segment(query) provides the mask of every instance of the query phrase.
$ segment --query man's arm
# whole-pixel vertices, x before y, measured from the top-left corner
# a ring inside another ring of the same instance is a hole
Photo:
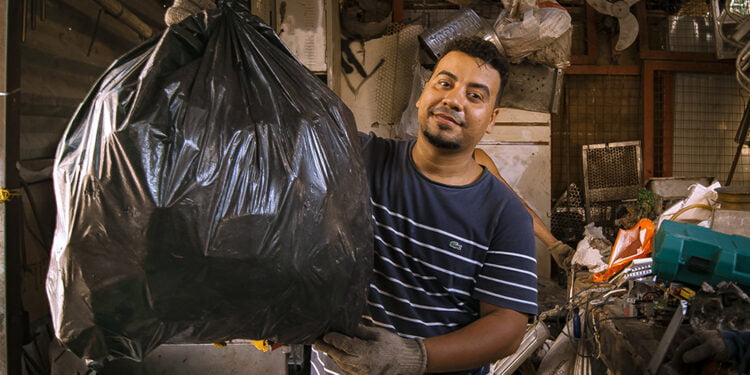
[[[477,368],[514,353],[520,344],[525,331],[527,316],[522,313],[480,302],[480,319],[454,332],[422,340],[401,337],[385,328],[360,326],[352,337],[336,332],[328,333],[315,344],[316,349],[323,351],[335,361],[344,374],[373,375],[420,375],[426,372],[458,371]]]
[[[427,372],[441,372],[465,370],[482,366],[514,353],[520,344],[526,329],[528,319],[527,315],[516,311],[481,302],[480,307],[480,319],[456,331],[443,335],[425,339],[424,343],[427,354]]]

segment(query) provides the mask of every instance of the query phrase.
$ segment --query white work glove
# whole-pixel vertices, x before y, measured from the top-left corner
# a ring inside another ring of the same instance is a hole
[[[343,372],[348,375],[422,375],[426,369],[427,361],[426,351],[422,339],[410,339],[401,337],[383,328],[365,326],[360,324],[353,338],[336,332],[327,333],[322,339],[315,343],[315,348],[324,352],[331,357]]]
[[[560,268],[567,272],[570,271],[572,259],[575,252],[571,247],[560,241],[557,241],[556,243],[548,247],[548,251],[551,255],[557,264]]]
[[[186,18],[197,14],[205,10],[211,10],[217,8],[213,0],[174,0],[173,5],[168,8],[165,14],[165,18],[164,19],[167,26],[171,26],[181,22]]]

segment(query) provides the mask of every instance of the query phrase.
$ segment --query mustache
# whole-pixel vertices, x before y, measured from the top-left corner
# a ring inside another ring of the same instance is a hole
[[[446,107],[432,107],[429,112],[431,115],[440,114],[446,115],[452,118],[456,122],[460,125],[464,124],[464,119],[461,113]]]

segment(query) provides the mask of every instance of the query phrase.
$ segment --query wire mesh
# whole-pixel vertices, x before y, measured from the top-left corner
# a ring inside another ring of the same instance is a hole
[[[740,123],[746,102],[750,96],[742,91],[732,75],[687,73],[676,73],[674,82],[673,176],[693,177],[712,176],[725,183],[737,146],[734,138]],[[731,185],[750,186],[750,150],[744,145]]]
[[[586,9],[582,2],[574,1],[560,1],[561,5],[565,6],[571,16],[572,39],[571,46],[571,55],[578,56],[584,56],[588,54],[587,44],[588,40],[587,36]]]
[[[641,166],[640,141],[633,142],[621,142],[609,144],[587,145],[583,146],[583,155],[584,175],[586,199],[591,202],[631,199],[636,197],[638,191],[641,187]]]
[[[714,53],[716,48],[713,31],[713,26],[711,18],[707,16],[671,16],[667,17],[667,24],[668,28],[667,39],[667,51],[687,52]]]
[[[559,197],[571,182],[583,187],[582,160],[581,146],[588,144],[594,144],[642,140],[642,120],[641,81],[639,76],[605,75],[567,75],[565,80],[559,113],[552,115],[551,153],[552,197]]]
[[[648,30],[648,47],[653,50],[661,50],[679,52],[692,52],[711,53],[715,52],[716,46],[712,20],[710,14],[710,8],[707,2],[702,0],[676,0],[667,2],[656,0],[646,0],[647,13],[646,26]]]
[[[422,27],[415,25],[409,25],[389,35],[384,37],[384,61],[380,75],[377,81],[376,101],[377,107],[376,121],[391,125],[399,123],[401,115],[409,101],[411,95],[413,66],[417,63],[417,53],[419,49],[417,37],[422,31]]]
[[[655,177],[664,177],[664,168],[663,164],[664,156],[664,107],[665,103],[664,99],[664,85],[665,79],[671,78],[672,72],[654,71],[654,101],[653,128],[654,126],[653,172]]]

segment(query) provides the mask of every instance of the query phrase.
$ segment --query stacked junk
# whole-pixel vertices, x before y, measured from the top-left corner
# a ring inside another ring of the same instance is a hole
[[[258,339],[287,344],[308,344],[328,330],[351,332],[359,320],[372,267],[369,198],[353,115],[335,94],[296,60],[270,28],[252,15],[243,2],[226,0],[218,9],[189,18],[118,59],[96,84],[71,121],[58,148],[53,172],[58,215],[47,286],[56,336],[79,357],[87,359],[92,368],[120,357],[141,360],[162,343],[222,343],[237,339]],[[668,360],[676,328],[686,318],[693,327],[746,328],[740,316],[750,305],[744,289],[750,287],[750,224],[750,209],[745,195],[709,179],[651,179],[643,189],[639,142],[584,146],[584,189],[572,184],[552,210],[552,233],[576,247],[566,303],[542,313],[529,328],[517,352],[491,366],[492,374],[579,374],[596,373],[604,352],[598,335],[609,320],[597,318],[602,311],[616,310],[618,316],[665,327],[667,332],[645,368],[654,375]],[[504,9],[492,26],[468,7],[418,38],[429,58],[439,58],[448,40],[460,35],[479,35],[499,47],[514,64],[503,106],[542,112],[555,112],[564,68],[570,64],[570,15],[555,2],[503,2]],[[702,314],[710,304],[716,311],[717,301],[721,311],[736,314]],[[529,76],[539,85],[528,88]]]
[[[96,83],[71,120],[58,147],[53,170],[58,217],[46,284],[55,336],[94,371],[119,358],[140,361],[162,344],[200,344],[260,339],[259,347],[275,343],[294,345],[310,344],[327,331],[351,332],[359,321],[372,268],[372,234],[368,193],[353,114],[337,96],[295,59],[271,28],[252,15],[245,2],[225,0],[217,8],[191,17],[149,40],[115,61]],[[508,54],[514,62],[533,61],[531,73],[519,68],[511,78],[528,85],[523,75],[541,71],[546,78],[559,79],[570,55],[570,17],[560,5],[540,9],[535,3],[509,3],[492,28],[468,7],[443,25],[419,36],[425,51],[438,58],[447,39],[460,35],[482,35]],[[559,82],[537,96],[509,97],[507,105],[550,112]]]
[[[640,141],[587,145],[582,146],[583,188],[571,183],[552,209],[551,228],[556,237],[574,247],[571,271],[567,273],[567,295],[565,301],[540,314],[535,323],[530,325],[518,352],[493,365],[493,374],[599,374],[611,369],[614,373],[637,374],[679,373],[670,368],[678,339],[694,329],[750,330],[750,299],[746,294],[750,284],[750,193],[746,188],[725,186],[711,177],[684,177],[653,178],[642,184]],[[638,353],[622,322],[626,320],[660,333],[650,344],[650,354]]]
[[[722,187],[721,183],[710,177],[686,178],[651,178],[645,185],[640,182],[640,145],[638,141],[583,146],[584,189],[572,184],[553,208],[552,226],[556,236],[576,246],[567,282],[567,301],[539,314],[536,324],[530,325],[519,352],[495,364],[494,374],[592,374],[605,373],[609,368],[618,373],[647,374],[681,373],[673,367],[674,351],[680,339],[696,329],[729,329],[743,331],[750,329],[750,297],[746,294],[750,286],[750,192],[741,187]],[[623,331],[634,326],[618,323],[626,320],[660,333],[648,345],[650,354],[638,353],[639,344],[627,341],[634,338]]]

